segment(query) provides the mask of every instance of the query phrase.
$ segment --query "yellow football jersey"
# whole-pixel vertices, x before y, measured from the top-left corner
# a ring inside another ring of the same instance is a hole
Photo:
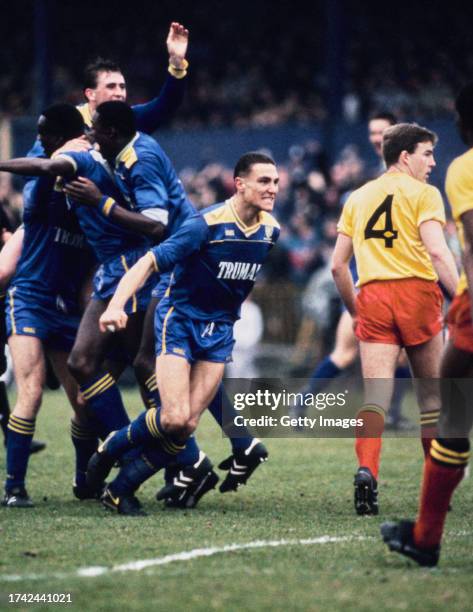
[[[435,220],[445,224],[445,209],[440,192],[434,187],[415,179],[403,172],[387,172],[352,193],[344,206],[338,226],[338,231],[351,237],[359,276],[358,286],[377,280],[389,280],[415,277],[430,280],[438,279],[427,251],[420,237],[419,227],[424,221]]]
[[[445,187],[446,193],[452,209],[452,214],[457,226],[457,229],[462,250],[464,247],[464,241],[463,226],[461,222],[461,215],[467,211],[473,209],[473,149],[471,149],[464,154],[456,158],[450,165],[447,172]],[[464,271],[462,270],[457,288],[457,295],[461,294],[467,287],[467,281]]]

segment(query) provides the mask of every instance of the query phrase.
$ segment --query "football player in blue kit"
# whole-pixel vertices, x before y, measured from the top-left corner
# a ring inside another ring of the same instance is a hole
[[[87,202],[93,206],[76,208],[79,220],[102,265],[96,275],[93,297],[84,314],[68,364],[99,424],[101,436],[125,426],[129,421],[114,377],[103,369],[103,361],[110,343],[110,334],[99,334],[98,320],[122,275],[153,243],[174,232],[194,211],[168,158],[153,139],[136,131],[134,114],[126,104],[121,102],[107,102],[97,108],[92,134],[101,148],[101,156],[96,152],[72,152],[56,153],[53,160],[24,159],[11,161],[7,169],[34,175],[44,173],[78,178],[66,185],[66,191],[73,200]],[[205,454],[201,453],[192,437],[177,459],[178,466],[187,466],[187,471],[170,491],[167,487],[165,498],[184,492],[183,504],[187,507],[195,505],[200,497],[219,480]],[[247,431],[241,438],[231,438],[233,454],[225,463],[229,473],[221,486],[221,491],[236,490],[267,456],[266,448]],[[143,314],[154,279],[149,279],[147,286],[141,290],[142,299],[134,295],[127,306],[132,319],[122,334],[131,359],[135,356],[141,336]],[[146,356],[147,367],[136,367],[135,372],[144,392],[148,408],[160,405],[154,374],[154,354]],[[107,222],[118,231],[121,226],[127,228],[128,249],[120,242],[113,241],[112,227],[106,228]],[[219,396],[208,409],[221,424],[222,402]],[[112,251],[101,257],[103,246],[112,242]],[[112,174],[120,187],[120,191],[110,182]],[[138,240],[145,241],[146,247],[138,247]],[[152,338],[152,329],[142,336]],[[168,285],[163,277],[159,287]],[[148,309],[153,314],[156,301]],[[193,494],[198,487],[199,497]],[[237,461],[238,469],[232,469]],[[183,488],[180,481],[187,483]]]
[[[172,462],[196,428],[202,413],[210,404],[222,381],[225,363],[230,360],[233,346],[233,325],[239,317],[240,306],[251,290],[261,267],[279,235],[279,225],[271,214],[278,189],[278,174],[273,159],[259,153],[247,153],[239,160],[234,171],[236,192],[231,199],[192,216],[168,239],[148,252],[125,274],[100,321],[101,330],[105,332],[111,325],[120,330],[126,328],[128,319],[124,307],[132,294],[156,272],[174,271],[166,297],[159,303],[155,318],[156,344],[156,378],[161,397],[161,407],[149,409],[129,425],[110,435],[90,461],[87,478],[89,485],[103,480],[116,460],[131,448],[144,446],[147,450],[146,457],[140,456],[124,466],[102,496],[103,504],[124,514],[141,514],[141,509],[133,503],[133,493],[140,484],[161,468]]]
[[[121,277],[128,268],[148,250],[151,244],[164,236],[164,225],[153,218],[153,207],[160,203],[167,205],[169,185],[162,183],[158,173],[159,167],[150,162],[148,168],[137,168],[137,188],[132,210],[115,184],[113,165],[115,156],[134,138],[136,131],[134,114],[126,104],[121,102],[108,102],[100,107],[113,124],[114,142],[113,156],[109,161],[96,151],[55,153],[54,159],[22,158],[3,163],[2,167],[6,170],[31,176],[48,175],[72,178],[78,173],[91,184],[96,184],[107,195],[102,198],[104,205],[97,207],[79,205],[69,194],[70,204],[100,264],[94,279],[94,291],[83,316],[69,362],[70,369],[81,386],[81,391],[100,426],[100,435],[105,436],[111,431],[129,422],[115,380],[109,372],[105,372],[102,365],[110,345],[111,335],[99,334],[98,320]],[[149,300],[151,288],[157,282],[150,279],[149,285],[132,297],[126,308],[131,316],[130,329],[120,336],[123,344],[133,359],[138,347],[141,336],[143,315]],[[152,161],[157,162],[156,154],[165,155],[151,137],[142,134],[153,154]],[[111,154],[105,143],[103,149],[105,154]],[[107,115],[107,108],[113,117]],[[173,180],[178,180],[174,173]]]
[[[94,278],[94,292],[82,318],[69,362],[69,366],[98,425],[101,438],[129,422],[115,378],[110,371],[106,371],[104,361],[115,337],[110,333],[104,335],[99,332],[98,320],[124,272],[130,267],[156,242],[162,239],[165,231],[174,231],[178,223],[195,212],[187,198],[169,160],[156,142],[149,136],[136,132],[134,112],[123,102],[106,102],[98,108],[95,126],[99,143],[104,157],[96,151],[55,153],[54,159],[23,158],[3,163],[4,170],[35,176],[45,174],[67,178],[81,177],[69,185],[67,192],[73,209],[101,265]],[[130,317],[130,327],[119,335],[131,361],[135,356],[141,339],[144,314],[150,298],[151,288],[158,280],[151,278],[146,286],[132,296],[127,306]],[[187,466],[189,456],[191,465],[197,462],[206,475],[213,470],[211,464],[192,439],[187,446],[187,453],[181,453],[180,460]],[[79,194],[85,183],[99,193],[98,206],[82,206],[73,197]],[[160,403],[155,390],[148,391],[139,377],[147,402]],[[123,186],[126,199],[115,184],[115,180],[122,181],[124,176],[128,180]]]
[[[171,22],[166,42],[169,57],[168,74],[164,84],[158,96],[146,103],[132,106],[138,129],[146,133],[152,133],[168,120],[180,105],[184,96],[188,66],[186,58],[189,34],[188,30],[178,22]],[[92,124],[92,115],[98,105],[109,100],[126,100],[127,92],[126,83],[120,67],[114,62],[108,59],[98,58],[86,67],[84,73],[84,95],[87,101],[77,107],[83,117],[86,127],[90,128]],[[6,286],[15,272],[16,266],[21,253],[24,231],[21,227],[15,235],[11,244],[2,256],[2,278],[9,279],[2,285]],[[6,392],[0,387],[2,405],[0,407],[0,424],[4,430],[6,444],[8,418],[10,414]],[[27,156],[42,157],[45,153],[39,138]],[[30,446],[30,453],[45,449],[45,443],[33,440]],[[80,150],[86,150],[89,144],[82,135],[76,142],[76,147]]]
[[[68,209],[64,195],[54,188],[54,178],[46,176],[29,182],[25,191],[24,220],[25,241],[16,272],[8,292],[6,317],[8,341],[12,358],[18,392],[16,403],[8,422],[7,453],[7,475],[3,505],[10,507],[29,507],[33,505],[24,487],[31,442],[34,433],[36,417],[41,405],[42,391],[46,376],[45,355],[48,355],[74,409],[73,426],[81,431],[81,444],[89,447],[88,456],[97,445],[97,436],[91,433],[77,387],[66,366],[67,356],[73,344],[80,318],[79,302],[81,289],[95,262],[74,214]],[[45,153],[49,155],[66,141],[83,133],[84,125],[81,115],[72,105],[58,104],[45,109],[38,122],[38,131]],[[77,464],[81,461],[81,449],[76,448]],[[83,477],[85,457],[81,464]]]
[[[154,132],[170,119],[182,102],[186,87],[186,77],[189,65],[186,59],[188,44],[189,32],[184,26],[177,22],[173,22],[170,26],[166,42],[169,57],[168,74],[164,84],[158,96],[145,103],[132,106],[138,130],[150,134]],[[87,129],[91,129],[93,113],[99,105],[108,101],[126,101],[127,93],[126,81],[120,67],[114,62],[108,59],[99,58],[85,67],[83,81],[84,95],[87,101],[77,106],[83,118]],[[40,140],[37,140],[27,156],[42,156],[43,152]],[[82,136],[83,148],[88,148],[88,141]]]
[[[75,199],[95,206],[115,222],[146,233],[145,223],[156,223],[150,237],[155,242],[172,235],[195,210],[187,198],[174,169],[167,157],[155,141],[143,134],[133,132],[133,118],[129,108],[122,102],[108,102],[98,107],[93,124],[93,136],[100,147],[101,152],[114,170],[115,179],[130,212],[117,205],[113,198],[105,195],[89,180],[80,177],[84,168],[76,167],[78,179],[66,185],[66,191]],[[184,452],[179,454],[174,471],[169,469],[166,474],[167,485],[158,494],[158,499],[164,499],[169,506],[193,507],[204,493],[215,485],[218,480],[210,461],[190,438]],[[135,374],[142,387],[148,408],[156,408],[160,403],[154,367],[153,326],[154,312],[169,283],[169,273],[161,275],[146,314],[140,348],[134,362]],[[237,438],[229,433],[233,454],[219,465],[229,472],[220,487],[221,492],[233,491],[246,482],[254,471],[267,457],[267,449],[245,427]],[[73,368],[81,353],[84,367],[91,367],[94,357],[92,351],[80,344],[82,328],[87,345],[86,327],[99,343],[95,316],[81,324],[76,347],[72,352],[70,362]],[[222,427],[223,404],[227,413],[234,410],[224,390],[221,387],[208,409]],[[94,395],[103,388],[105,381],[101,379],[91,381]],[[116,276],[104,299],[109,299],[116,286],[117,279]],[[119,423],[110,419],[108,431],[119,429]],[[118,405],[117,399],[110,399],[110,407]],[[82,388],[90,399],[89,388]],[[79,161],[85,156],[78,154],[75,159]],[[119,278],[124,273],[120,265]],[[134,332],[132,338],[140,338]],[[141,227],[136,223],[141,218]]]

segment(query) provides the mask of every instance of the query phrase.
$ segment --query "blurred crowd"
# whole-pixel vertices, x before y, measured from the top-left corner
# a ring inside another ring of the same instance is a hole
[[[464,5],[461,11],[454,11],[438,0],[433,0],[427,4],[400,1],[386,9],[370,0],[361,7],[349,0],[341,3],[334,31],[327,27],[328,0],[316,0],[299,11],[294,3],[241,0],[237,7],[213,0],[197,5],[184,0],[178,5],[168,0],[159,3],[137,0],[125,11],[110,11],[110,4],[83,0],[80,11],[72,10],[73,5],[55,0],[43,0],[49,8],[48,37],[53,98],[77,102],[82,100],[81,71],[86,63],[99,54],[117,59],[128,79],[132,103],[146,100],[156,94],[163,80],[166,63],[165,36],[171,20],[181,20],[191,31],[189,84],[186,102],[175,118],[175,126],[190,128],[213,126],[259,126],[322,121],[327,115],[327,95],[330,84],[327,58],[333,48],[338,54],[335,64],[330,64],[341,80],[341,112],[346,120],[355,122],[380,109],[389,109],[401,119],[441,117],[451,112],[452,95],[471,74],[473,58],[469,37],[473,6]],[[19,0],[3,13],[0,21],[1,45],[0,114],[21,115],[32,112],[34,87],[40,77],[34,69],[39,54],[34,45],[35,35],[33,1]]]

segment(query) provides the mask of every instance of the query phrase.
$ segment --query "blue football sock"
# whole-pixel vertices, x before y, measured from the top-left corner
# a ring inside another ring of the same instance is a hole
[[[10,492],[14,487],[24,487],[27,468],[30,452],[30,448],[35,429],[35,419],[26,419],[15,416],[11,413],[8,424],[7,449],[7,475],[5,485],[6,492]]]
[[[323,390],[327,383],[327,379],[331,379],[337,377],[343,370],[336,365],[328,355],[322,361],[315,369],[312,373],[305,392],[308,393],[316,394]]]
[[[145,383],[144,395],[145,395],[148,408],[157,408],[161,406],[161,401],[160,396],[157,385],[156,379],[156,375],[154,374],[148,378]]]
[[[82,393],[94,418],[98,422],[100,429],[99,434],[102,438],[107,436],[110,432],[120,429],[130,423],[126,410],[124,406],[118,386],[110,373],[103,374],[103,372],[79,387]]]
[[[109,485],[112,493],[117,496],[131,495],[148,479],[156,473],[162,468],[166,467],[171,463],[175,463],[176,457],[180,455],[171,454],[156,444],[156,439],[153,446],[141,447],[138,456],[129,462],[123,465],[116,477]],[[194,463],[198,460],[199,454],[197,451],[197,457]]]
[[[110,483],[109,488],[114,496],[125,496],[132,495],[139,487],[143,483],[149,478],[155,474],[159,469],[154,466],[141,452],[136,458],[129,462],[120,469],[115,479]]]
[[[219,387],[216,394],[208,408],[214,418],[230,440],[233,449],[247,449],[253,440],[253,436],[245,426],[234,426],[234,418],[239,414],[235,409],[226,392],[222,383]]]
[[[199,454],[200,450],[194,436],[191,436],[186,442],[185,448],[178,453],[175,457],[175,462],[180,466],[186,466],[195,464],[199,458]]]
[[[74,481],[77,486],[85,486],[86,482],[86,474],[88,462],[90,458],[97,449],[98,443],[98,439],[96,431],[90,427],[78,424],[71,420],[71,437],[73,445],[75,449],[75,477]]]
[[[119,457],[134,447],[141,446],[159,446],[166,452],[175,457],[184,447],[184,445],[176,443],[171,437],[164,432],[160,422],[160,408],[156,409],[153,408],[142,413],[131,423],[114,434],[107,443],[107,451],[113,456]]]

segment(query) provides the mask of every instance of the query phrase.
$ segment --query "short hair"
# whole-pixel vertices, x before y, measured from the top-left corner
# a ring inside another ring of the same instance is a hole
[[[237,162],[234,169],[234,178],[241,176],[245,176],[249,174],[253,165],[259,163],[276,165],[275,161],[272,158],[265,154],[257,152],[249,152],[240,157],[240,158]]]
[[[413,153],[419,143],[430,142],[434,145],[437,143],[438,138],[435,133],[414,123],[400,123],[386,129],[383,134],[383,156],[386,166],[388,167],[396,163],[399,159],[401,152],[405,150],[409,153]]]
[[[84,133],[85,125],[82,115],[76,107],[70,104],[64,103],[59,103],[50,106],[42,111],[41,115],[45,117],[47,121],[47,130],[48,132],[68,139],[78,137]]]
[[[376,120],[383,120],[388,122],[391,126],[396,124],[397,120],[396,116],[392,113],[387,111],[381,111],[373,114],[369,117],[369,121]]]
[[[134,113],[130,106],[124,102],[120,101],[108,101],[101,104],[97,107],[96,111],[100,118],[101,126],[108,128],[114,128],[122,137],[132,138],[136,132],[136,122]]]
[[[83,87],[85,89],[89,88],[93,89],[97,87],[98,74],[101,72],[117,72],[121,73],[122,71],[118,64],[112,60],[99,57],[86,66],[84,70]]]
[[[473,129],[473,82],[470,82],[461,89],[455,101],[455,107],[463,126],[469,130]]]

